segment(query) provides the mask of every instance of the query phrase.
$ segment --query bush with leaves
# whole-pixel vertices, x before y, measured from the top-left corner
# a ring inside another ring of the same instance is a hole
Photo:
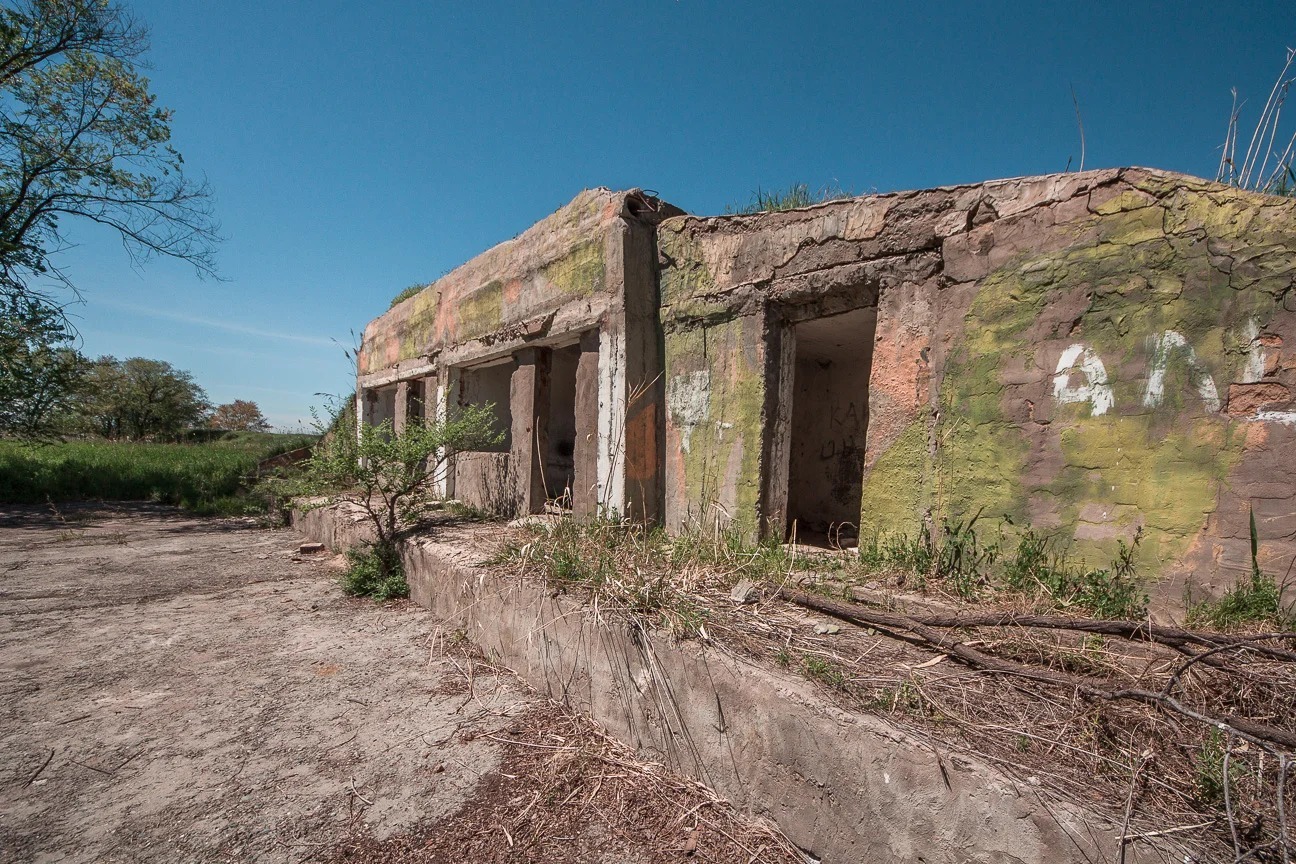
[[[318,445],[301,472],[290,478],[269,481],[279,496],[311,496],[316,499],[306,506],[316,508],[348,501],[361,507],[376,536],[369,550],[355,554],[345,584],[357,586],[353,593],[364,593],[384,599],[391,595],[390,586],[402,578],[398,539],[425,516],[436,499],[435,489],[454,452],[481,449],[498,443],[502,435],[495,430],[493,405],[463,407],[445,419],[412,420],[398,433],[390,420],[377,425],[360,424],[357,435],[338,428]],[[354,572],[358,568],[373,569],[373,576]],[[380,586],[381,590],[368,590],[363,586]]]

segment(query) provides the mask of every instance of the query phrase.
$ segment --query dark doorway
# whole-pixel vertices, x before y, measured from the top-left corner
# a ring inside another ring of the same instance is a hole
[[[575,472],[577,367],[581,353],[579,343],[552,349],[551,361],[547,433],[548,437],[544,466],[544,478],[546,499],[565,509],[571,509],[576,481]]]
[[[788,526],[800,540],[850,546],[857,538],[861,504],[864,455],[868,417],[869,383],[876,325],[876,308],[867,308],[796,324],[794,328],[795,354],[788,482]]]

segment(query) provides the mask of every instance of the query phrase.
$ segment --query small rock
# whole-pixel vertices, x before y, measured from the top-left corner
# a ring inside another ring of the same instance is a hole
[[[822,635],[833,635],[839,633],[841,629],[839,625],[826,623],[820,623],[815,626],[815,633]]]
[[[267,560],[269,556],[264,554],[260,554],[255,557],[259,560]]]
[[[730,596],[732,601],[739,604],[747,604],[755,602],[759,599],[759,588],[756,583],[750,580],[742,580],[733,587]]]
[[[307,554],[320,552],[325,550],[325,545],[321,543],[306,542],[299,545],[297,552]]]

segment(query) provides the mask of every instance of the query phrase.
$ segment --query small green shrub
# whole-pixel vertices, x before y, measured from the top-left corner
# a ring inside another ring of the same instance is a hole
[[[405,577],[399,550],[388,544],[371,544],[347,549],[348,568],[341,579],[343,589],[348,595],[372,597],[376,602],[409,597],[409,587]]]
[[[1226,777],[1224,767],[1224,735],[1219,729],[1212,728],[1207,739],[1203,744],[1194,760],[1196,793],[1198,800],[1204,805],[1211,808],[1222,808],[1225,800],[1225,785],[1229,786],[1230,798],[1235,790],[1236,779],[1230,775]]]
[[[429,286],[428,283],[418,283],[405,288],[394,297],[389,305],[389,309],[394,307],[405,300],[416,295]]]
[[[1189,602],[1189,624],[1225,630],[1256,624],[1269,624],[1282,628],[1296,625],[1296,614],[1291,607],[1284,607],[1282,600],[1283,589],[1273,578],[1262,571],[1258,560],[1259,542],[1253,507],[1249,519],[1250,537],[1251,570],[1249,578],[1241,579],[1225,594],[1217,600],[1208,600],[1197,603]]]
[[[813,655],[802,655],[801,660],[802,669],[807,676],[833,689],[845,689],[847,685],[847,677],[840,667],[824,658]]]

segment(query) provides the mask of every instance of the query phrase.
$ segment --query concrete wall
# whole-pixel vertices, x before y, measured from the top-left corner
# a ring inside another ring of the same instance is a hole
[[[659,516],[660,479],[660,366],[655,227],[661,219],[681,211],[638,191],[620,192],[590,189],[522,234],[483,253],[396,306],[366,326],[359,358],[358,390],[361,395],[428,376],[439,381],[431,414],[443,417],[454,405],[462,384],[479,389],[470,366],[527,356],[527,388],[510,387],[509,396],[526,395],[526,406],[508,406],[510,469],[516,509],[535,511],[554,496],[571,480],[574,510],[586,516],[604,509],[638,518]],[[593,349],[575,358],[577,384],[568,387],[569,357],[561,356],[562,396],[581,404],[574,424],[560,405],[558,437],[552,453],[548,436],[550,350],[579,340]],[[497,388],[487,395],[499,404],[507,402]]]
[[[839,710],[801,676],[752,664],[734,654],[650,631],[634,620],[592,611],[546,587],[478,568],[487,525],[410,541],[402,552],[413,600],[464,632],[493,659],[513,669],[539,691],[592,718],[641,753],[705,783],[746,812],[775,822],[794,842],[826,864],[841,862],[988,864],[995,862],[1063,862],[1183,860],[1158,840],[1130,844],[1120,853],[1120,825],[1071,804],[1043,795],[1037,785],[1015,781],[984,761],[919,740],[881,718]],[[347,506],[296,514],[295,526],[313,540],[350,542],[366,534]]]
[[[491,512],[510,515],[514,512],[515,506],[508,471],[510,453],[506,452],[460,452],[453,457],[454,493],[456,499],[470,506]]]
[[[1141,564],[1170,576],[1160,593],[1177,602],[1190,572],[1202,588],[1225,588],[1249,566],[1248,514],[1253,507],[1261,540],[1260,563],[1270,572],[1284,573],[1296,555],[1296,460],[1284,457],[1296,442],[1296,363],[1291,354],[1296,334],[1296,201],[1248,193],[1183,176],[1138,168],[1031,178],[854,199],[783,213],[666,221],[659,230],[666,371],[667,517],[672,525],[715,506],[748,530],[787,514],[779,489],[779,394],[788,392],[784,343],[798,322],[855,308],[876,307],[860,521],[864,532],[911,532],[938,516],[1004,515],[1062,538],[1091,563],[1103,563],[1141,527]]]

